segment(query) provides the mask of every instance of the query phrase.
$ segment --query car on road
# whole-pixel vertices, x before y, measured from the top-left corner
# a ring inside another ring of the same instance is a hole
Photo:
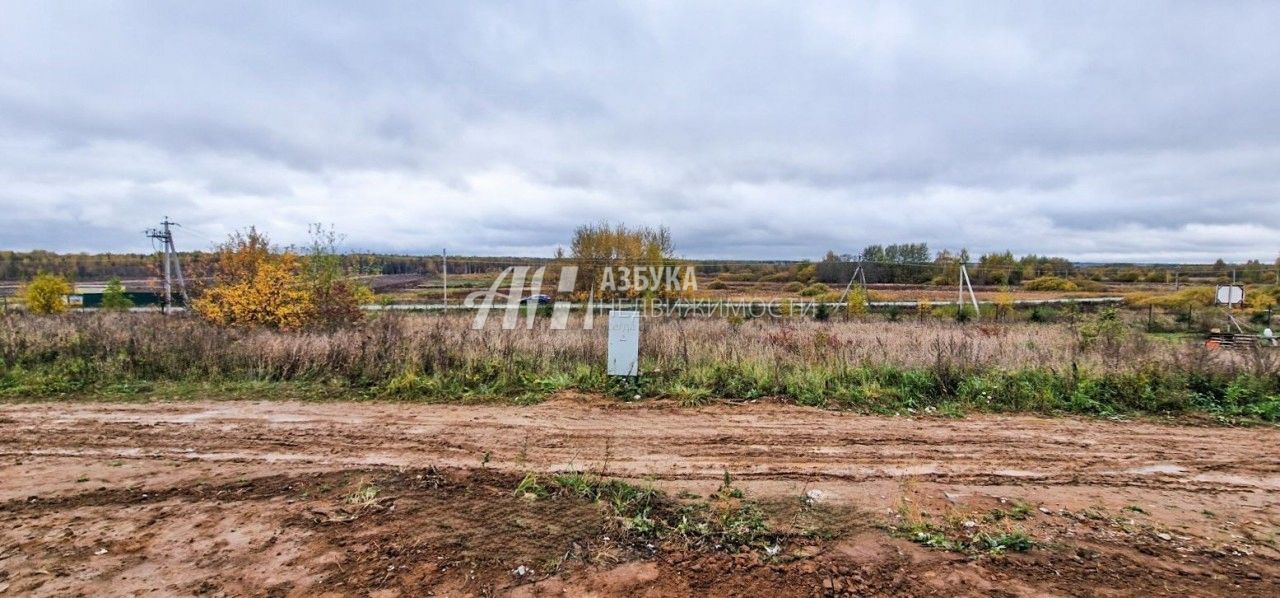
[[[520,304],[536,303],[538,305],[542,305],[551,303],[551,296],[544,294],[538,294],[520,299]]]

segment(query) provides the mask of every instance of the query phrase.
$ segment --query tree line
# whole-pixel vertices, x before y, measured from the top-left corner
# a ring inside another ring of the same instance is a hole
[[[0,281],[27,281],[42,273],[55,274],[74,281],[108,280],[112,278],[137,279],[163,276],[161,259],[158,253],[72,253],[64,254],[40,250],[27,252],[0,251]],[[367,253],[344,253],[338,257],[343,270],[357,275],[439,275],[443,269],[441,256],[421,256]],[[449,267],[450,274],[485,273],[499,271],[507,265],[502,258],[451,257]],[[193,274],[210,271],[216,268],[218,256],[217,252],[189,251],[177,254],[185,270]],[[510,258],[511,262],[526,261],[531,258]]]
[[[1236,281],[1254,284],[1280,284],[1280,257],[1272,265],[1256,259],[1234,264],[1220,259],[1213,264],[1192,266],[1119,264],[1079,265],[1065,258],[1032,254],[1017,257],[1010,251],[983,253],[975,261],[967,249],[931,251],[927,243],[869,245],[857,254],[829,252],[818,261],[760,263],[683,260],[696,266],[700,274],[727,279],[847,283],[860,263],[868,283],[931,284],[954,284],[958,277],[960,264],[967,264],[971,280],[978,285],[1016,285],[1042,277],[1074,278],[1081,281],[1162,283],[1179,281],[1226,282],[1234,272]],[[162,276],[160,255],[152,253],[58,253],[40,250],[27,252],[0,251],[0,281],[29,281],[41,273],[55,274],[74,281],[153,278]],[[576,256],[594,260],[603,257],[606,250],[635,259],[639,243],[658,248],[657,253],[668,259],[672,253],[670,234],[664,230],[612,230],[604,225],[589,225],[576,231],[570,251]],[[443,261],[440,255],[423,256],[351,252],[336,256],[342,271],[356,275],[441,275]],[[450,256],[449,274],[496,273],[511,265],[548,263],[546,259],[519,257],[510,258]],[[178,254],[185,271],[194,278],[217,269],[218,252],[191,251]],[[650,239],[628,238],[633,237],[658,236]]]

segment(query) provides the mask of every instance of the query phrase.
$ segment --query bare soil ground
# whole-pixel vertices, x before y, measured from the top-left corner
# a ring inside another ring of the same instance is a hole
[[[0,594],[29,595],[794,595],[887,594],[900,595],[1280,595],[1280,431],[1273,427],[1229,428],[1177,423],[1039,417],[879,418],[764,403],[685,409],[660,405],[633,406],[568,396],[533,407],[352,403],[223,402],[123,403],[33,403],[0,405]],[[774,555],[757,549],[737,554],[664,542],[638,542],[598,504],[566,496],[533,499],[512,493],[526,472],[585,471],[656,485],[672,497],[708,496],[722,483],[726,470],[784,536]],[[925,521],[943,530],[975,527],[1025,530],[1036,545],[1024,552],[942,550],[915,543],[902,526]],[[815,517],[820,533],[799,533]]]

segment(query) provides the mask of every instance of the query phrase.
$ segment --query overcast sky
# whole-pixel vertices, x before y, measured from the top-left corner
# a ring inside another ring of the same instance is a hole
[[[932,247],[1046,253],[1083,260],[1192,261],[1277,257],[1280,239],[1280,2],[893,2],[689,2],[613,4],[601,2],[97,2],[0,0],[0,248],[70,251],[150,251],[141,231],[167,214],[181,223],[179,249],[203,248],[237,228],[256,225],[283,243],[302,241],[309,222],[334,223],[352,248],[413,253],[549,255],[581,223],[600,220],[669,227],[686,257],[817,258],[827,249],[854,253],[869,243],[925,241]]]

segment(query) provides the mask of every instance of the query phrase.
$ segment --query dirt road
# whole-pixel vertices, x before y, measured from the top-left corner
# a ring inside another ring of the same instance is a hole
[[[190,403],[41,403],[0,405],[0,593],[276,593],[582,594],[732,594],[746,591],[804,595],[859,593],[1184,593],[1280,592],[1280,430],[1274,427],[1226,428],[1091,419],[976,416],[962,419],[871,417],[780,405],[630,406],[583,397],[567,397],[531,407],[350,403],[216,402]],[[858,516],[839,535],[797,544],[783,561],[756,554],[610,551],[609,525],[591,505],[522,500],[510,494],[525,472],[588,471],[635,480],[650,479],[670,495],[709,495],[729,476],[750,497],[776,506],[811,501]],[[1024,554],[977,555],[927,549],[891,531],[913,512],[962,522],[1012,503],[1034,507],[1018,525],[1034,535],[1038,547]],[[335,498],[374,484],[395,503],[365,518],[335,517]]]

